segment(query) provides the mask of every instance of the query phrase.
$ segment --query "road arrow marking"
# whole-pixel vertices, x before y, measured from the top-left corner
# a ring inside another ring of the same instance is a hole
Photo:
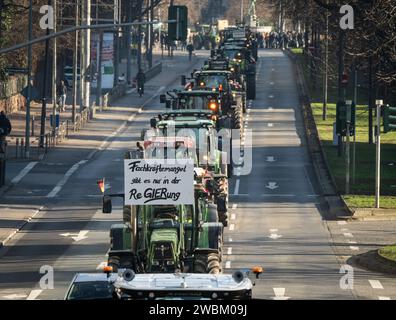
[[[273,288],[274,294],[275,296],[271,298],[274,300],[286,300],[290,299],[290,297],[286,297],[285,294],[285,288]]]
[[[384,289],[380,281],[378,280],[368,280],[370,284],[373,289]]]
[[[60,234],[61,236],[66,237],[71,237],[73,240],[77,242],[85,239],[89,237],[85,236],[87,235],[89,231],[87,230],[83,230],[78,233],[66,233]]]
[[[32,290],[26,300],[36,300],[37,297],[41,294],[43,290],[39,289],[34,289],[36,290]]]
[[[13,300],[25,298],[28,296],[24,294],[13,294],[4,296],[2,297],[9,300]]]
[[[268,237],[274,240],[276,240],[282,237],[282,235],[278,235],[277,233],[271,233],[270,237],[269,235]]]
[[[267,157],[267,160],[265,161],[270,162],[275,162],[276,161],[274,157],[272,156]]]
[[[273,190],[278,188],[279,186],[278,187],[276,182],[269,182],[267,186],[265,187],[272,190]]]

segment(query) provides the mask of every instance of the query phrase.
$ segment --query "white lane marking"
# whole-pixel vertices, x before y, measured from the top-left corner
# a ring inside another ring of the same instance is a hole
[[[232,206],[232,209],[236,209],[237,208],[237,204],[235,202]]]
[[[279,186],[278,187],[276,182],[269,182],[267,186],[265,187],[272,190],[273,190],[278,188]]]
[[[20,173],[11,180],[11,183],[15,185],[16,184],[20,182],[34,167],[39,162],[30,162]]]
[[[28,296],[24,294],[9,294],[11,295],[6,295],[2,297],[9,300],[13,300],[25,298]]]
[[[97,267],[96,266],[96,270],[102,270],[106,265],[107,267],[107,262],[105,261],[100,263],[99,263]]]
[[[240,181],[240,179],[237,179],[236,182],[234,191],[234,195],[238,195],[239,191]]]
[[[380,296],[377,298],[380,300],[391,300],[391,298],[390,297]]]
[[[268,127],[273,127],[274,126],[273,123],[268,123]]]
[[[231,214],[231,220],[235,220],[236,218],[236,214],[232,213],[234,214]]]
[[[358,246],[349,246],[350,249],[354,251],[359,251],[360,250]]]
[[[37,297],[41,294],[43,290],[41,289],[34,289],[36,290],[32,290],[29,295],[26,299],[27,300],[36,300]]]
[[[235,224],[230,224],[229,230],[232,231],[235,229]]]
[[[286,300],[290,299],[290,297],[286,297],[285,294],[285,288],[273,288],[274,294],[275,296],[271,298],[274,300]]]
[[[226,269],[230,269],[231,267],[231,261],[226,261],[225,267]]]
[[[274,157],[272,156],[268,156],[266,160],[268,162],[275,162],[276,161]]]
[[[232,255],[232,247],[229,247],[227,250],[227,255]]]
[[[229,242],[233,242],[233,239],[231,238],[229,238]]]
[[[270,111],[274,110],[273,107],[269,107],[268,110]]]
[[[74,172],[78,170],[81,165],[85,164],[88,160],[83,160],[75,164],[66,172],[64,176],[53,189],[47,196],[48,198],[52,198],[56,196],[67,182]]]
[[[340,225],[345,225],[348,223],[345,221],[338,221],[337,224]]]
[[[370,284],[373,289],[384,289],[380,281],[378,280],[368,280]]]
[[[273,95],[269,95],[269,98],[272,99],[276,96]]]
[[[353,236],[353,234],[351,233],[344,233],[342,234],[346,237],[348,237],[352,238]]]

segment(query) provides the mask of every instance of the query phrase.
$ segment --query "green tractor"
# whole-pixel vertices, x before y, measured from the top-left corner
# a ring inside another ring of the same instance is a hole
[[[192,38],[193,44],[195,50],[200,50],[203,48],[206,50],[210,50],[215,48],[216,44],[216,32],[214,28],[214,26],[208,25],[201,25],[197,24],[196,27],[196,31]]]
[[[219,222],[216,206],[208,201],[207,191],[200,182],[195,184],[195,203],[183,205],[123,205],[123,223],[111,225],[110,234],[110,249],[108,253],[108,265],[112,267],[114,271],[121,269],[130,269],[137,273],[171,273],[177,271],[199,273],[220,273],[221,269],[223,234],[223,224]],[[112,197],[125,197],[125,194],[104,194],[103,201],[103,213],[112,213]],[[131,160],[145,157],[145,153],[140,150],[125,154],[126,158]]]
[[[189,145],[194,145],[190,149],[191,153],[190,157],[194,159],[195,169],[195,180],[197,184],[202,184],[207,192],[207,200],[215,205],[217,210],[218,220],[226,227],[228,224],[228,209],[229,195],[228,182],[229,170],[233,169],[227,161],[228,154],[219,148],[219,138],[216,133],[215,123],[211,118],[211,111],[187,110],[180,109],[167,112],[161,115],[161,120],[155,120],[155,127],[158,135],[164,139],[169,139],[169,135],[175,134],[179,139],[181,138],[194,141]],[[148,136],[152,130],[141,133]],[[183,144],[183,152],[186,144]],[[174,129],[174,133],[169,131]]]
[[[221,113],[219,119],[219,128],[236,129],[240,131],[240,138],[243,134],[243,124],[244,96],[240,94],[241,91],[236,88],[236,83],[234,80],[232,72],[227,70],[214,70],[207,70],[195,71],[187,84],[187,78],[183,76],[182,79],[182,85],[184,85],[187,91],[191,90],[192,92],[196,91],[217,92],[219,105],[221,106]]]
[[[226,100],[231,97],[225,97],[223,93],[215,90],[201,89],[198,88],[193,90],[189,89],[188,90],[167,92],[167,95],[161,95],[160,98],[161,103],[165,103],[167,108],[172,110],[167,115],[173,117],[175,125],[179,126],[183,129],[183,121],[188,117],[192,116],[191,121],[189,125],[198,128],[204,127],[216,129],[219,133],[223,129],[238,129],[240,138],[243,133],[243,112],[241,107],[241,103],[236,101],[237,95],[231,95],[232,102]],[[219,137],[217,145],[222,147],[218,149],[223,150],[223,146],[225,150],[227,158],[227,164],[226,168],[223,172],[229,179],[232,175],[233,171],[232,150],[231,151],[232,142],[232,137],[230,131],[229,136],[225,138],[230,140],[229,144],[230,148],[226,148],[226,142],[223,144],[223,137]],[[202,121],[198,121],[200,117]]]

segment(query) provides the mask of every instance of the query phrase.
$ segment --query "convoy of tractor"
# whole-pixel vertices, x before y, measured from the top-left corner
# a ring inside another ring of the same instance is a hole
[[[187,283],[189,279],[205,279],[210,276],[221,276],[223,259],[223,230],[228,224],[228,179],[233,176],[232,139],[239,140],[243,133],[243,118],[246,111],[247,100],[255,99],[255,65],[257,58],[257,46],[254,34],[246,27],[227,28],[222,32],[219,47],[211,51],[211,56],[205,63],[201,70],[195,70],[189,78],[182,76],[183,89],[170,91],[160,97],[160,102],[166,105],[165,111],[150,121],[150,127],[142,132],[142,142],[137,143],[138,149],[125,154],[125,160],[166,160],[170,155],[177,160],[187,159],[194,164],[194,203],[179,203],[174,205],[146,204],[124,204],[123,209],[123,221],[112,226],[110,232],[110,248],[108,254],[108,270],[120,274],[118,292],[133,293],[133,279],[141,274],[151,274],[149,278],[155,278],[157,274],[168,274],[163,280],[182,274],[182,282]],[[233,282],[237,293],[234,297],[245,298],[251,297],[251,282],[246,280],[246,273],[239,273],[221,280],[229,283]],[[103,213],[112,213],[112,197],[126,198],[128,194],[108,194],[104,189],[102,179],[103,205]],[[239,132],[239,136],[231,134],[231,130]],[[179,286],[177,292],[184,291]]]

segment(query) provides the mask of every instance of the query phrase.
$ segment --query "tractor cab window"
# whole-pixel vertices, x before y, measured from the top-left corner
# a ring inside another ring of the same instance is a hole
[[[228,80],[226,76],[224,75],[216,74],[212,74],[214,75],[201,75],[198,79],[198,84],[202,87],[209,88],[213,88],[217,89],[221,88],[226,89],[228,85]]]

